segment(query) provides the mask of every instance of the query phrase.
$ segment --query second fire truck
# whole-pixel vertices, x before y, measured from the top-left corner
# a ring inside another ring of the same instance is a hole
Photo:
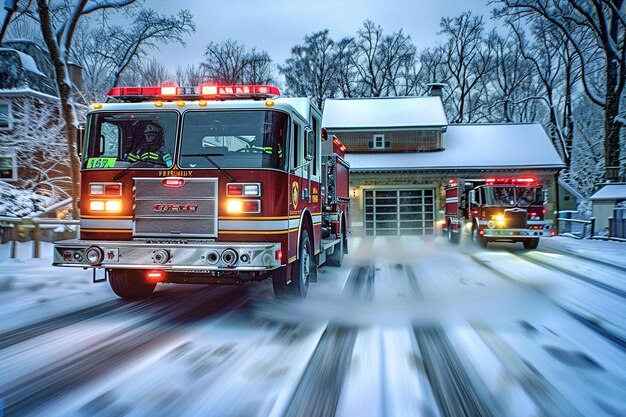
[[[444,230],[449,241],[458,243],[463,232],[470,233],[471,240],[483,248],[493,241],[522,242],[525,249],[536,249],[540,238],[554,236],[551,221],[545,220],[544,194],[541,186],[534,177],[516,178],[452,179],[446,187],[445,220]]]
[[[53,264],[57,266],[91,268],[102,269],[114,292],[122,298],[137,299],[149,296],[158,283],[243,283],[271,278],[276,295],[306,296],[310,282],[315,281],[317,267],[322,264],[341,265],[350,229],[348,182],[348,165],[343,159],[345,148],[337,138],[327,138],[321,126],[321,113],[308,98],[280,98],[278,89],[271,86],[245,85],[204,85],[196,88],[167,87],[116,87],[109,92],[110,102],[93,104],[88,112],[82,157],[80,212],[80,238],[55,243]]]

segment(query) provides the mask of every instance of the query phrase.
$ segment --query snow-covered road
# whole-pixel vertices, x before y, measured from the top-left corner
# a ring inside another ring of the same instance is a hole
[[[398,238],[352,239],[342,268],[321,267],[318,283],[311,284],[308,299],[298,302],[275,301],[270,282],[236,286],[161,285],[151,299],[133,303],[117,299],[106,284],[92,284],[89,271],[50,267],[50,258],[30,260],[30,245],[21,243],[16,260],[8,259],[9,245],[0,246],[0,406],[5,416],[166,416],[301,417],[490,416],[626,416],[626,243],[587,241],[559,238],[542,241],[537,251],[523,251],[521,244],[493,244],[483,251],[468,244],[452,245],[440,239]],[[42,253],[51,254],[49,245]]]

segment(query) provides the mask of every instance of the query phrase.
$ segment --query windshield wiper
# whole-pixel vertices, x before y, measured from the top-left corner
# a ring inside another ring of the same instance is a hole
[[[235,178],[231,175],[213,160],[210,156],[224,156],[224,154],[222,153],[199,153],[195,154],[181,154],[181,157],[203,157],[207,160],[216,168],[228,178],[231,182],[235,182]]]
[[[125,168],[113,177],[112,181],[116,181],[122,178],[127,174],[129,170],[135,166],[136,164],[143,163],[147,163],[164,166],[169,168],[166,163],[159,161],[152,161],[139,160],[132,162]]]

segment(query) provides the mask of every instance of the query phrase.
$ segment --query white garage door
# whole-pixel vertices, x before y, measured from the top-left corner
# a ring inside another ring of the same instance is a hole
[[[365,236],[400,235],[434,235],[434,189],[394,190],[380,190],[365,190],[364,194],[365,220]]]

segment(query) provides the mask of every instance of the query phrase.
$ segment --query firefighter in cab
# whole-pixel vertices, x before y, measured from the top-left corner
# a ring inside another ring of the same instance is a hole
[[[127,160],[132,163],[140,161],[171,167],[172,165],[172,155],[164,143],[163,133],[163,129],[158,123],[150,122],[145,126],[142,138],[134,150],[127,155]]]

